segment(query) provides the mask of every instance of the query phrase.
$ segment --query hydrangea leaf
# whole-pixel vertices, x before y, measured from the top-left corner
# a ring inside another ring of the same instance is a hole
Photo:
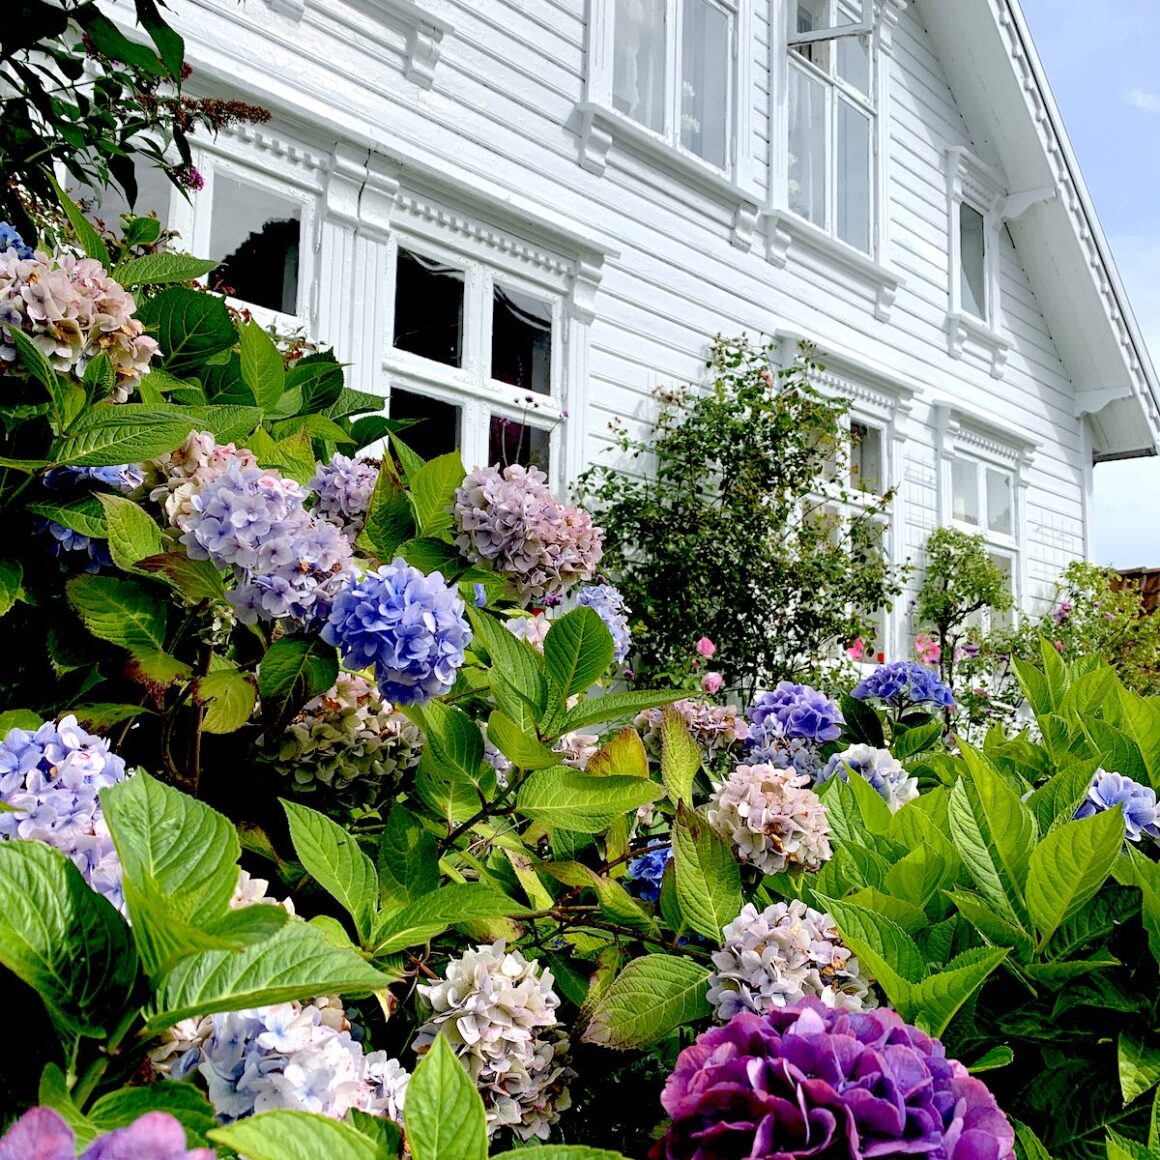
[[[107,534],[107,520],[97,495],[87,495],[65,503],[43,502],[29,504],[28,509],[31,513],[68,528],[80,534],[95,538],[105,538]]]
[[[317,994],[379,991],[396,980],[366,963],[357,951],[332,947],[321,930],[293,919],[272,937],[239,951],[210,951],[185,958],[163,975],[145,1012],[147,1034],[156,1034],[186,1017],[312,998]]]
[[[223,298],[185,287],[174,286],[160,292],[139,305],[135,316],[156,336],[164,356],[163,367],[176,376],[196,375],[210,358],[231,348],[239,338]],[[182,435],[170,448],[181,442]]]
[[[736,917],[742,906],[740,869],[730,845],[682,801],[678,806],[676,823],[672,830],[676,894],[681,914],[689,928],[715,942],[720,940],[722,929]]]
[[[546,748],[536,737],[525,732],[501,710],[495,710],[489,716],[487,730],[489,740],[520,769],[531,770],[547,768],[559,763],[560,755]]]
[[[603,747],[589,759],[585,767],[585,773],[594,776],[615,775],[645,778],[649,776],[648,754],[639,733],[633,727],[625,727],[617,732]]]
[[[38,992],[61,1034],[103,1036],[120,1020],[137,979],[137,957],[125,923],[109,901],[89,887],[73,863],[60,852],[39,841],[0,841],[0,963]]]
[[[146,652],[163,650],[167,621],[167,610],[144,585],[137,581],[109,575],[83,575],[72,578],[66,586],[68,600],[87,628],[97,638],[120,647]]]
[[[36,1102],[41,1106],[50,1107],[61,1115],[73,1132],[78,1147],[87,1147],[101,1132],[79,1109],[72,1097],[65,1075],[55,1063],[49,1063],[41,1074]]]
[[[275,735],[282,731],[297,712],[308,700],[325,692],[333,686],[338,674],[338,661],[335,647],[327,645],[315,636],[286,635],[276,640],[262,658],[258,672],[258,684],[264,721],[271,734]]]
[[[584,691],[606,673],[613,660],[614,646],[612,635],[597,613],[589,607],[577,607],[553,623],[544,640],[544,656],[548,671],[564,699]]]
[[[547,671],[543,656],[524,640],[518,638],[491,614],[468,606],[466,611],[475,635],[475,643],[482,644],[491,659],[493,673],[501,674],[512,688],[534,711],[538,720],[546,705],[547,693]],[[520,717],[503,703],[500,707],[517,721]]]
[[[1118,1074],[1124,1105],[1128,1105],[1160,1083],[1160,1043],[1135,1036],[1126,1030],[1118,1036],[1117,1045]]]
[[[413,509],[405,491],[392,465],[385,463],[380,470],[370,501],[364,526],[359,538],[379,560],[392,560],[400,545],[414,536],[416,529]]]
[[[125,497],[98,493],[97,498],[104,510],[110,553],[118,567],[126,571],[137,571],[137,564],[143,559],[164,553],[165,545],[160,529],[153,519],[136,503]]]
[[[182,254],[158,253],[119,262],[112,276],[125,287],[150,286],[168,283],[193,281],[217,268],[220,263],[212,259],[204,259]]]
[[[1012,1117],[1008,1117],[1016,1133],[1019,1160],[1051,1160],[1050,1155],[1041,1141],[1031,1128]]]
[[[225,1127],[214,1128],[207,1133],[210,1139],[254,1160],[352,1160],[382,1160],[382,1154],[377,1143],[349,1124],[315,1113],[281,1109],[263,1112]]]
[[[414,1160],[486,1160],[488,1150],[486,1116],[481,1096],[444,1036],[437,1036],[409,1081],[406,1099],[406,1142]]]
[[[397,547],[396,554],[409,564],[427,574],[438,572],[449,582],[466,567],[466,563],[454,546],[443,540],[431,537],[418,537],[406,541]]]
[[[1143,756],[1137,743],[1123,731],[1102,720],[1088,718],[1081,722],[1092,744],[1101,755],[1100,766],[1107,770],[1117,772],[1143,784],[1148,784],[1149,779]]]
[[[85,255],[98,261],[105,270],[110,269],[111,261],[109,251],[101,235],[74,200],[67,194],[54,177],[50,175],[49,181]]]
[[[356,1107],[348,1113],[352,1126],[376,1143],[380,1151],[380,1160],[393,1160],[402,1153],[403,1132],[400,1125],[384,1116],[370,1114]]]
[[[970,891],[957,889],[952,892],[948,892],[948,896],[963,916],[991,943],[1012,949],[1020,961],[1028,960],[1034,955],[1035,943],[1025,931],[1002,914],[986,899]]]
[[[210,560],[193,561],[183,552],[164,552],[138,560],[135,571],[160,576],[167,581],[190,602],[215,601],[223,599],[225,595],[225,586],[222,574]]]
[[[663,788],[650,781],[634,777],[594,777],[573,768],[561,765],[532,773],[519,789],[516,806],[519,813],[550,826],[592,834],[601,833],[619,816],[664,796]]]
[[[536,864],[540,872],[570,886],[591,889],[595,894],[605,916],[615,923],[656,936],[660,933],[655,921],[625,889],[620,883],[601,875],[582,863],[574,861],[541,861]]]
[[[252,395],[256,404],[266,412],[273,411],[283,394],[285,375],[282,357],[270,336],[257,322],[251,320],[241,325],[239,343],[242,378]]]
[[[10,559],[0,559],[0,616],[4,615],[13,608],[20,594],[23,577],[23,566],[18,560]]]
[[[500,1153],[494,1160],[627,1160],[622,1153],[581,1145],[563,1144],[534,1147]]]
[[[1085,796],[1099,765],[1098,758],[1073,763],[1057,772],[1042,786],[1031,794],[1026,803],[1036,819],[1040,833],[1046,834],[1058,820],[1072,819]]]
[[[305,870],[352,916],[361,941],[365,945],[370,938],[378,907],[379,884],[374,865],[352,836],[344,828],[322,814],[303,806],[283,800],[282,804],[287,816],[292,843]]]
[[[890,748],[893,755],[900,761],[910,757],[931,747],[943,733],[944,727],[942,721],[934,721],[905,730],[895,738]]]
[[[424,827],[418,816],[397,803],[391,808],[380,841],[378,853],[378,867],[383,893],[396,904],[402,906],[436,890],[439,883],[438,850],[434,838]]]
[[[0,713],[0,742],[4,739],[11,729],[18,728],[34,733],[44,722],[43,716],[39,713],[32,710],[22,709],[14,709]]]
[[[1100,942],[1113,932],[1117,926],[1136,917],[1141,912],[1141,896],[1135,889],[1110,883],[1105,885],[1092,901],[1063,922],[1046,946],[1045,952],[1048,959],[1057,960],[1067,959],[1084,948]]]
[[[968,1070],[972,1075],[976,1075],[1008,1066],[1014,1061],[1014,1051],[1005,1045],[1001,1045],[990,1049],[968,1066]]]
[[[257,692],[253,678],[232,668],[219,669],[197,678],[194,684],[194,699],[206,708],[201,727],[203,732],[213,734],[225,734],[235,732],[249,721],[256,701]]]
[[[679,1027],[706,1017],[712,1012],[707,998],[709,970],[690,959],[662,954],[648,954],[630,962],[592,1004],[588,1026],[581,1037],[586,1042],[617,1049],[642,1048],[661,1039]]]
[[[1146,782],[1155,790],[1160,789],[1160,708],[1155,698],[1143,697],[1119,685],[1116,698],[1109,698],[1109,704],[1118,706],[1119,719],[1112,718],[1111,723],[1128,735],[1138,746],[1148,776]]]
[[[1148,1148],[1109,1129],[1106,1145],[1107,1160],[1155,1160],[1155,1155]]]
[[[466,474],[458,451],[440,456],[425,463],[409,476],[410,493],[420,537],[438,537],[452,529],[451,509],[454,503],[455,493],[462,483]]]
[[[662,778],[672,801],[691,803],[693,799],[693,782],[701,767],[702,759],[701,752],[684,718],[674,710],[666,709],[663,714],[660,730],[661,748],[661,768]],[[718,932],[709,937],[717,938]]]
[[[427,942],[451,926],[467,921],[500,917],[518,917],[529,913],[528,908],[490,887],[478,884],[460,884],[446,886],[416,899],[401,910],[394,911],[382,917],[373,935],[376,955],[385,955]]]
[[[1004,948],[974,948],[955,958],[946,969],[932,974],[911,988],[910,1000],[916,1023],[935,1037],[940,1037],[963,1005],[998,967],[1010,952]]]
[[[911,850],[901,859],[889,865],[884,878],[883,885],[887,892],[897,897],[924,907],[932,900],[941,900],[941,891],[953,881],[954,875],[949,872],[946,859],[935,849],[923,842]]]

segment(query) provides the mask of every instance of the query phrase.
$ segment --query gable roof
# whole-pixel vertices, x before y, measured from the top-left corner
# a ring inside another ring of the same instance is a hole
[[[926,27],[980,157],[1006,176],[1010,232],[1060,355],[1075,386],[1076,415],[1090,415],[1095,461],[1154,455],[1160,450],[1160,385],[1027,26],[1019,0],[912,0],[912,8]]]

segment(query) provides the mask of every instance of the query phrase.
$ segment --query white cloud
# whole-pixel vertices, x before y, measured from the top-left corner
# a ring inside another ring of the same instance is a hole
[[[1132,88],[1124,96],[1125,101],[1133,107],[1150,112],[1160,112],[1160,95],[1137,88]]]

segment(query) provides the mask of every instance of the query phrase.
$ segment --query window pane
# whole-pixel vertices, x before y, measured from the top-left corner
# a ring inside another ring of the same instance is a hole
[[[882,432],[878,429],[856,422],[851,424],[850,484],[857,490],[877,492],[883,490],[882,447]]]
[[[826,142],[825,85],[798,68],[791,66],[789,81],[789,134],[788,196],[790,210],[825,228],[826,200],[825,176],[826,168]]]
[[[552,322],[552,307],[550,303],[502,287],[497,284],[494,288],[493,302],[492,355],[492,378],[540,394],[550,394]]]
[[[1010,473],[987,468],[986,475],[988,528],[993,532],[1008,535],[1013,534],[1013,480]]]
[[[964,202],[960,207],[960,267],[961,303],[964,310],[980,318],[986,318],[986,245],[984,216]]]
[[[870,252],[870,118],[843,99],[839,99],[837,135],[837,231],[840,239],[866,253]]]
[[[870,96],[870,48],[868,38],[859,36],[847,36],[837,40],[837,70],[839,77],[865,95]]]
[[[464,271],[400,248],[396,267],[394,347],[457,368],[462,365],[464,306]]]
[[[726,13],[707,0],[685,0],[683,8],[680,120],[681,144],[718,168],[725,168],[727,157],[727,96],[729,72],[729,20]]]
[[[221,172],[214,174],[210,256],[222,262],[210,277],[216,287],[247,303],[288,314],[296,314],[298,310],[298,282],[302,208],[298,203],[236,180]]]
[[[977,468],[976,464],[970,460],[954,459],[952,463],[952,515],[955,520],[977,525],[979,522]]]
[[[792,0],[787,7],[790,18],[790,32],[799,34],[823,30],[832,27],[832,0],[797,0],[796,6]],[[794,45],[794,51],[824,71],[829,73],[831,53],[831,41],[823,41]]]
[[[534,466],[548,473],[550,466],[549,450],[550,432],[501,415],[492,415],[489,436],[489,463],[504,466],[517,463],[526,467]]]
[[[665,48],[665,0],[615,0],[614,38],[613,103],[615,108],[646,126],[659,132],[664,130]]]
[[[398,434],[400,439],[426,460],[454,451],[460,446],[460,407],[398,388],[393,386],[390,394],[389,417],[396,420],[415,420],[414,424]]]

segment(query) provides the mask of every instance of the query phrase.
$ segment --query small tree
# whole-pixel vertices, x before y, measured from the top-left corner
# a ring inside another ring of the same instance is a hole
[[[642,468],[656,466],[642,479],[602,465],[583,475],[580,485],[606,533],[606,563],[634,614],[634,668],[653,682],[684,680],[694,640],[707,635],[718,645],[717,663],[730,685],[746,688],[787,676],[816,676],[823,656],[872,633],[872,617],[900,591],[899,570],[888,566],[879,543],[892,494],[862,494],[855,518],[835,518],[833,505],[852,498],[845,401],[821,396],[807,380],[812,364],[806,354],[789,370],[773,370],[772,347],[743,339],[717,339],[708,362],[713,381],[707,393],[690,388],[659,391],[660,411],[650,438],[635,439],[620,431],[619,448]]]

